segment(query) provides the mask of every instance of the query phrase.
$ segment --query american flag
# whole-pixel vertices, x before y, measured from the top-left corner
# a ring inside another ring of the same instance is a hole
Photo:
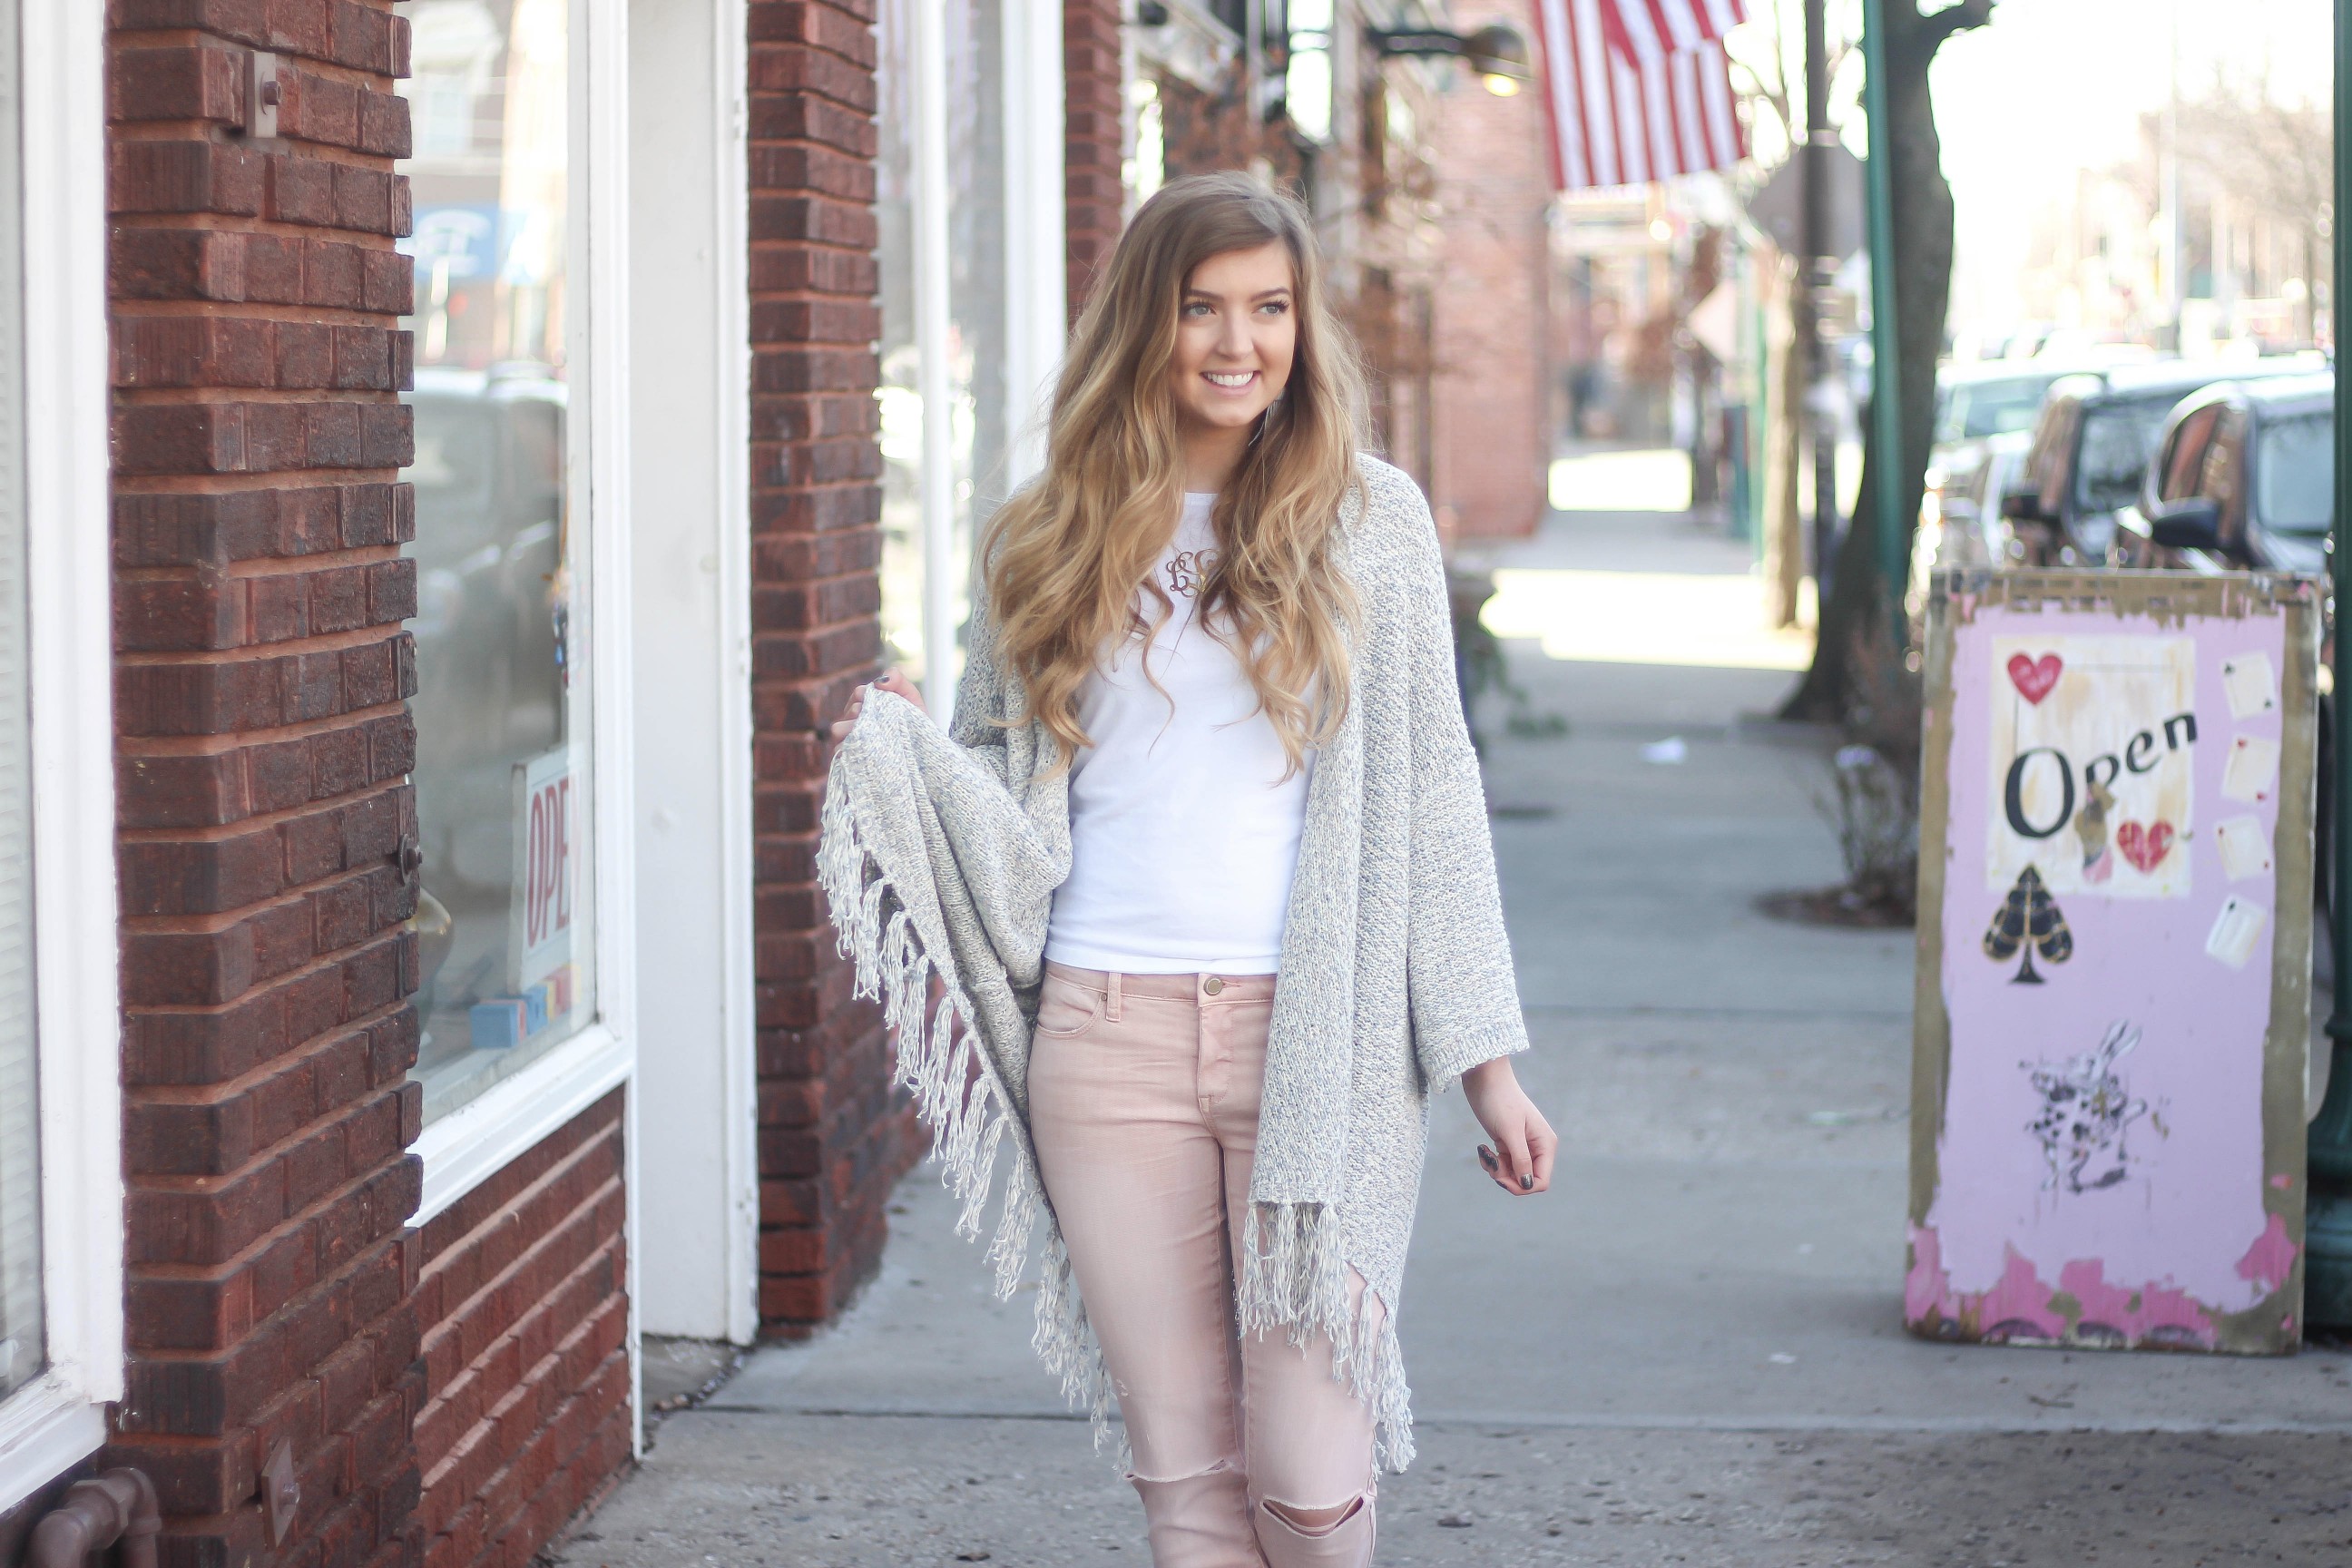
[[[1722,37],[1745,17],[1745,0],[1535,0],[1544,95],[1556,187],[1570,191],[1636,184],[1732,165],[1748,154],[1747,134],[1735,111]]]

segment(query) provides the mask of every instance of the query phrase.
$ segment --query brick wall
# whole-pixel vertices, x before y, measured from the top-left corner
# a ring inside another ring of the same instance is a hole
[[[1125,193],[1121,172],[1124,115],[1119,0],[1064,0],[1064,33],[1066,289],[1069,313],[1073,321],[1085,304],[1097,269],[1108,261],[1123,226]]]
[[[1271,180],[1304,194],[1312,171],[1284,121],[1264,123],[1250,112],[1244,60],[1237,56],[1221,89],[1212,95],[1171,76],[1160,76],[1158,85],[1164,139],[1164,171],[1167,178],[1226,170],[1246,170],[1262,164]]]
[[[397,555],[414,510],[395,471],[410,458],[409,416],[396,398],[408,375],[410,265],[393,249],[410,211],[391,161],[408,148],[407,108],[391,91],[406,57],[406,25],[383,0],[110,0],[109,193],[113,340],[118,766],[127,1200],[128,1387],[105,1462],[140,1466],[157,1481],[167,1515],[164,1563],[414,1563],[418,1472],[409,1429],[424,1387],[401,1231],[418,1197],[417,1090],[405,1080],[416,1044],[410,870],[413,649],[400,624],[415,607],[414,568]],[[247,142],[237,71],[249,47],[284,57],[280,138]],[[280,1440],[289,1444],[302,1493],[289,1541],[268,1545],[256,1475]]]
[[[887,1050],[877,1008],[850,1000],[851,973],[835,948],[814,872],[817,821],[829,752],[824,729],[856,684],[878,671],[880,461],[874,389],[878,380],[875,195],[875,45],[872,0],[755,0],[751,8],[751,298],[755,920],[761,1216],[760,1310],[765,1333],[804,1334],[837,1311],[879,1263],[888,1188],[920,1150],[910,1111],[890,1088]]]
[[[520,1567],[626,1465],[632,1449],[621,1089],[615,1090],[413,1233],[426,1400],[415,1426],[424,1489],[420,1517],[426,1568]]]
[[[1433,502],[1462,536],[1516,536],[1533,532],[1544,513],[1549,400],[1546,365],[1549,172],[1543,147],[1542,109],[1532,92],[1501,99],[1465,85],[1441,99],[1435,141],[1440,152],[1439,204],[1446,216],[1442,282],[1433,291]],[[1501,20],[1533,37],[1528,7],[1516,0],[1490,1],[1481,8],[1455,12],[1455,25],[1465,31]]]

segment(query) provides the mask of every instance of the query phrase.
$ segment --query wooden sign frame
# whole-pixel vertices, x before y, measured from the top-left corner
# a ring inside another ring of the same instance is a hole
[[[1931,584],[1926,640],[1906,1328],[1925,1337],[1954,1341],[2271,1353],[2295,1349],[2301,1331],[2321,587],[2284,574],[1978,571],[1943,574]]]

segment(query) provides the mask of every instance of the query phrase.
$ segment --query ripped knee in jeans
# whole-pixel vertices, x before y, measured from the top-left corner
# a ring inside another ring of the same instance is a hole
[[[1339,1504],[1325,1507],[1304,1507],[1270,1499],[1260,1499],[1259,1506],[1268,1517],[1299,1534],[1310,1537],[1328,1535],[1365,1509],[1371,1500],[1371,1493],[1365,1492]]]

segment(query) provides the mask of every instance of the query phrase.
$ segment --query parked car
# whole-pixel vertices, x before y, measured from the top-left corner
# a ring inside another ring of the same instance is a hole
[[[2335,374],[2329,373],[2217,384],[2184,400],[2166,421],[2137,501],[2117,512],[2116,554],[2123,565],[2211,573],[2255,569],[2326,576],[2335,507]],[[2323,679],[2319,715],[2316,847],[2319,896],[2332,918],[2337,907],[2334,884],[2333,695]],[[2324,635],[2333,643],[2333,595],[2323,594]]]
[[[2121,565],[2209,572],[2250,569],[2323,574],[2334,507],[2334,374],[2314,374],[2215,384],[2184,399],[2167,419],[2134,502],[2118,510],[2114,556]]]
[[[1994,438],[2032,430],[2050,385],[2063,375],[2082,366],[2071,362],[1996,361],[1945,365],[1938,368],[1936,410],[1926,483],[1923,522],[1936,521],[1967,490]]]
[[[2020,482],[2032,438],[2023,430],[1997,434],[1987,440],[1966,488],[1957,493],[1928,494],[1915,538],[1906,605],[1916,628],[1924,614],[1927,586],[1934,574],[1951,569],[2013,564],[2023,556],[2023,548],[2000,510],[2000,499]]]
[[[2172,361],[2116,365],[2099,373],[2066,376],[2053,384],[2034,429],[2024,486],[2002,501],[2002,511],[2025,546],[2024,564],[2112,564],[2116,511],[2138,498],[2144,475],[2172,410],[2182,399],[2222,379],[2245,382],[2282,375],[2306,374],[2326,364],[2320,355],[2294,355],[2234,364]]]

